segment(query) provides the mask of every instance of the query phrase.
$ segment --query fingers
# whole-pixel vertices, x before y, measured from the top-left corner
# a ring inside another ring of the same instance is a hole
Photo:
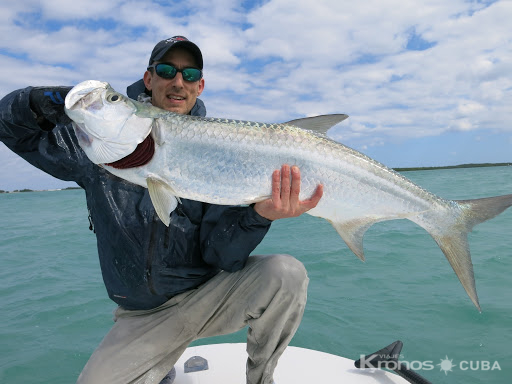
[[[311,209],[316,207],[323,195],[323,185],[319,184],[321,185],[318,185],[315,191],[315,192],[311,198],[302,202],[303,207],[305,208],[305,212]]]
[[[288,207],[290,203],[290,186],[291,188],[290,179],[290,169],[289,165],[284,165],[282,166],[281,171],[281,207]]]
[[[298,192],[296,192],[297,186],[297,181],[294,180],[294,175],[290,176],[290,169],[289,165],[284,164],[280,170],[274,170],[272,177],[272,198],[273,204],[276,209],[287,209],[291,202],[290,196],[291,192],[297,195],[298,199]],[[292,167],[292,173],[296,174],[298,171],[298,167]],[[299,176],[298,187],[300,193],[300,173]]]
[[[290,217],[297,217],[315,207],[316,207],[323,195],[323,186],[319,184],[314,193],[309,199],[302,201],[299,199],[301,188],[301,175],[298,166],[291,166],[284,164],[280,170],[275,170],[272,175],[272,198],[255,204],[254,208],[258,214],[271,220],[273,220]]]
[[[319,185],[316,189],[314,194],[309,199],[302,201],[300,199],[301,183],[301,176],[299,168],[296,166],[290,166],[286,164],[282,166],[281,171],[275,171],[273,175],[273,193],[274,207],[282,211],[285,215],[290,217],[297,216],[315,207],[318,203],[323,195],[323,185]]]
[[[274,205],[274,206],[279,205],[280,205],[281,197],[281,174],[279,170],[275,170],[273,173],[272,178],[272,201]]]
[[[301,186],[301,178],[299,169],[296,165],[291,168],[291,189],[289,192],[289,205],[293,207],[297,207],[299,204],[299,197]]]

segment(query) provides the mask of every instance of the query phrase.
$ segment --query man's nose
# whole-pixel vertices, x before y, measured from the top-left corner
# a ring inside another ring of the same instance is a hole
[[[171,80],[171,82],[173,86],[183,88],[184,84],[184,79],[183,81],[182,73],[180,72],[178,72],[175,77]]]

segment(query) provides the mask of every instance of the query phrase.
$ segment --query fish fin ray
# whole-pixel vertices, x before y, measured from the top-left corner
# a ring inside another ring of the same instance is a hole
[[[375,223],[384,220],[379,218],[363,218],[342,222],[337,222],[331,223],[341,237],[352,251],[360,260],[364,262],[365,258],[363,246],[363,238],[366,231]]]
[[[456,200],[455,202],[464,208],[469,209],[470,214],[465,214],[465,222],[470,232],[474,226],[478,224],[493,218],[501,213],[508,208],[512,206],[512,194],[500,196],[467,200]]]
[[[467,239],[467,233],[462,233],[454,230],[453,232],[443,236],[432,236],[441,249],[451,266],[469,297],[477,309],[481,311],[478,297],[476,289],[473,266],[470,253],[469,246]]]
[[[169,226],[170,220],[170,215],[178,205],[179,197],[176,196],[174,190],[168,184],[157,178],[153,177],[148,177],[146,180],[151,200],[158,216],[163,223],[167,226]]]
[[[322,115],[292,120],[283,124],[290,125],[305,129],[311,130],[322,134],[326,134],[329,129],[335,125],[349,117],[345,114],[331,114],[329,115]]]
[[[512,194],[500,196],[469,200],[464,200],[454,201],[454,207],[457,217],[454,224],[441,228],[436,224],[418,223],[428,231],[442,250],[471,300],[479,311],[481,310],[476,289],[473,267],[467,238],[467,234],[471,231],[474,226],[490,219],[496,216],[511,206],[512,206]]]

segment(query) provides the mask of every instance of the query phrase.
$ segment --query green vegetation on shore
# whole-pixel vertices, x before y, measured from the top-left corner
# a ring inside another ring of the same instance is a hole
[[[479,164],[465,164],[450,166],[445,166],[423,167],[400,168],[393,168],[396,172],[408,171],[431,170],[447,169],[466,168],[488,167],[503,166],[511,166],[512,163],[483,163]]]

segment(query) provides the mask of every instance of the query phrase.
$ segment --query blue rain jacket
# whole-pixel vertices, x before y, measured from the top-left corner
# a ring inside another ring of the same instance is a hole
[[[57,124],[50,132],[40,128],[29,105],[29,95],[32,87],[11,92],[0,101],[0,139],[9,148],[31,164],[53,176],[63,180],[74,181],[85,190],[87,204],[96,234],[99,258],[104,282],[109,296],[114,302],[127,309],[151,309],[162,304],[174,295],[197,287],[211,278],[221,270],[235,271],[243,268],[249,255],[261,241],[269,229],[271,222],[257,214],[252,207],[221,206],[183,199],[171,216],[168,228],[159,219],[154,209],[147,189],[118,178],[90,161],[80,147],[70,123]],[[192,111],[194,115],[205,116],[207,110],[199,99]]]

